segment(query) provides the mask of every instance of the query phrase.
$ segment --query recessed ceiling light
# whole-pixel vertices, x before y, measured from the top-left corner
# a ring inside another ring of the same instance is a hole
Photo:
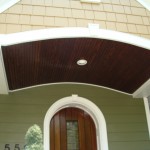
[[[81,66],[83,66],[87,64],[87,60],[83,59],[81,59],[77,61],[77,64]]]

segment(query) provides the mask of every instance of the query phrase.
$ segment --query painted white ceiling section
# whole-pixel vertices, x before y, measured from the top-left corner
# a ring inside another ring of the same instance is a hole
[[[137,0],[137,1],[150,11],[150,0]]]
[[[1,13],[9,8],[21,0],[0,0],[0,13]]]
[[[89,24],[88,28],[72,27],[74,28],[60,28],[46,29],[30,31],[23,32],[10,34],[2,35],[0,35],[0,45],[5,46],[11,45],[28,42],[42,40],[50,39],[65,38],[87,37],[102,39],[106,39],[115,41],[119,41],[125,43],[126,43],[140,47],[142,47],[148,50],[150,50],[150,40],[136,36],[125,33],[118,32],[116,31],[112,31],[101,29],[99,29],[99,25],[95,24]],[[4,66],[2,55],[1,54],[0,63],[0,86],[0,94],[7,94],[8,92],[7,83]],[[144,84],[134,93],[133,94],[134,97],[145,97],[150,96],[150,79]]]

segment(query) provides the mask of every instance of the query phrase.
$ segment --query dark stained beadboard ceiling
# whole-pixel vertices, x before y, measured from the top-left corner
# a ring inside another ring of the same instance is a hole
[[[134,92],[144,83],[150,78],[150,51],[146,49],[123,43],[114,41],[100,39],[88,38],[71,38],[69,39],[54,39],[39,41],[25,43],[8,46],[3,46],[2,50],[8,83],[10,90],[13,90],[27,87],[42,84],[64,82],[75,82],[93,84],[107,87],[124,92],[132,94]],[[82,58],[87,59],[87,65],[83,66],[78,66],[77,61]]]

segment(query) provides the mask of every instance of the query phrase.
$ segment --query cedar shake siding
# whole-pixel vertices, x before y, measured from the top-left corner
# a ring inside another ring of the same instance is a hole
[[[150,12],[135,0],[104,0],[98,4],[83,3],[78,0],[62,0],[64,1],[56,0],[22,0],[1,14],[0,15],[0,33],[10,33],[26,31],[38,29],[52,28],[57,27],[87,27],[88,23],[95,23],[100,25],[100,28],[105,29],[118,31],[136,35],[147,38],[150,38]]]

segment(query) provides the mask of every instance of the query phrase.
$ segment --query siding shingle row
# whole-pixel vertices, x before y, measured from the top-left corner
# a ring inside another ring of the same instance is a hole
[[[150,22],[150,12],[147,10],[140,4],[135,0],[129,1],[131,0],[105,0],[99,4],[81,3],[80,0],[62,0],[64,1],[56,0],[23,0],[18,3],[1,14],[0,15],[0,33],[9,33],[25,31],[29,30],[49,28],[58,27],[87,27],[88,23],[96,23],[100,24],[100,27],[104,29],[113,30],[129,33],[148,38],[150,38],[150,28],[149,30]]]

